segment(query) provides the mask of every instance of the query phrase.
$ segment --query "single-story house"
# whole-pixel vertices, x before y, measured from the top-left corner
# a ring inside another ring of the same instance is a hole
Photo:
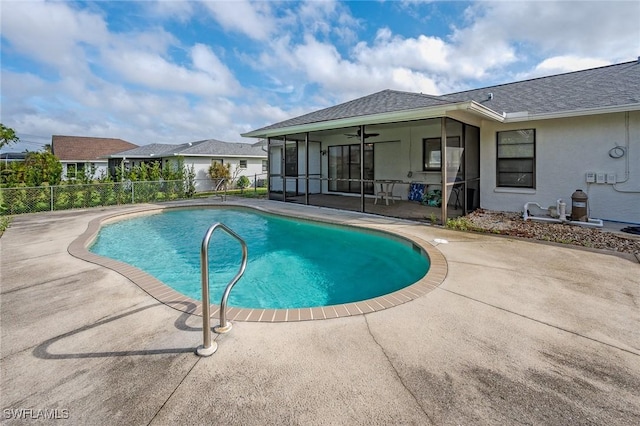
[[[92,178],[98,178],[107,173],[108,162],[105,156],[120,151],[136,148],[138,145],[126,141],[121,139],[109,138],[68,136],[52,135],[52,153],[59,159],[63,166],[62,179],[70,180],[74,180],[79,176],[90,170],[94,171]]]
[[[640,60],[438,96],[387,90],[251,131],[242,136],[266,139],[269,155],[269,198],[313,204],[315,198],[329,195],[356,196],[360,211],[370,211],[380,195],[388,200],[415,200],[435,206],[440,218],[461,215],[477,208],[505,211],[523,211],[526,202],[536,202],[543,206],[555,206],[561,198],[566,204],[567,214],[572,210],[572,195],[578,188],[586,193],[589,218],[640,224]]]
[[[26,152],[19,153],[15,152],[7,152],[3,153],[0,153],[0,162],[7,164],[7,163],[14,162],[18,162],[25,161],[27,154]]]
[[[218,162],[230,166],[231,174],[236,177],[246,176],[252,184],[259,183],[266,179],[267,165],[267,153],[261,146],[253,144],[226,142],[211,139],[179,144],[151,144],[108,155],[110,171],[114,174],[115,167],[122,165],[129,168],[143,163],[151,163],[159,160],[163,167],[169,164],[175,164],[181,157],[187,167],[193,167],[196,174],[196,191],[206,191],[214,189],[214,183],[209,176],[209,168],[213,163]]]

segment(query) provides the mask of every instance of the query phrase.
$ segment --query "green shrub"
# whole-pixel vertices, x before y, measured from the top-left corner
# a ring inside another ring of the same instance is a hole
[[[476,228],[468,218],[464,217],[460,217],[456,218],[450,218],[446,220],[446,228],[464,231],[469,231],[476,230]]]
[[[243,175],[244,176],[240,176],[237,181],[236,186],[242,190],[243,190],[251,185],[251,183],[248,177]]]

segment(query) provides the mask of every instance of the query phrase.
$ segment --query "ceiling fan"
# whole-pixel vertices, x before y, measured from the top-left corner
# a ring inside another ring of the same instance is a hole
[[[358,129],[356,134],[344,134],[349,138],[353,138],[355,137],[360,138],[361,134],[361,133],[360,129]],[[366,133],[365,131],[364,135],[364,139],[366,139],[370,137],[374,137],[379,136],[379,133]]]

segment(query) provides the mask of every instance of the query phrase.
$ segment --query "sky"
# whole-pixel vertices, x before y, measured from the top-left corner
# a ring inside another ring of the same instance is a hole
[[[142,146],[151,143],[183,143],[212,138],[229,142],[256,142],[241,136],[245,132],[386,89],[438,95],[634,60],[640,56],[640,1],[421,1],[417,0],[373,1],[250,1],[246,0],[224,1],[82,1],[0,0],[1,38],[0,122],[14,129],[22,141],[1,151],[35,151],[50,143],[52,134],[119,138]]]

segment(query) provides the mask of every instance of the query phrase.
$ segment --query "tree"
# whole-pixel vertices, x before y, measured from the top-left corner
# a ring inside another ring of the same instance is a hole
[[[28,153],[24,163],[25,167],[25,183],[29,186],[39,186],[46,182],[50,185],[57,185],[61,183],[62,170],[62,166],[58,158],[50,152],[42,151],[38,152],[30,152]]]
[[[0,149],[11,144],[19,142],[19,137],[15,133],[13,129],[5,126],[4,124],[0,123]]]
[[[231,180],[231,171],[230,164],[225,165],[219,162],[215,162],[210,166],[209,171],[209,175],[212,179],[216,180],[220,179],[225,180]]]

